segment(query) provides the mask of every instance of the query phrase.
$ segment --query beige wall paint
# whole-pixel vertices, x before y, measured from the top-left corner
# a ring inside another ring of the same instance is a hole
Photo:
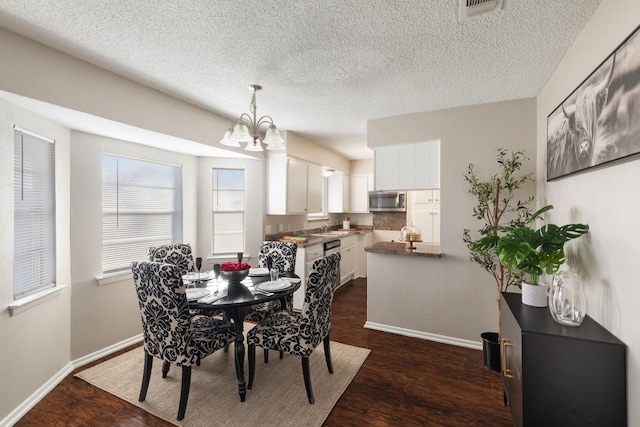
[[[591,228],[588,243],[579,248],[580,257],[589,267],[580,270],[585,276],[584,283],[589,315],[609,330],[627,345],[628,391],[629,426],[640,426],[640,407],[632,403],[640,401],[640,335],[638,331],[640,316],[637,308],[640,295],[636,265],[640,256],[640,248],[637,243],[637,214],[640,210],[640,196],[638,190],[640,179],[640,159],[604,167],[550,182],[538,181],[538,194],[545,202],[555,205],[549,220],[560,224],[575,221],[587,222]],[[546,120],[548,115],[628,36],[640,25],[640,3],[636,0],[604,0],[576,40],[537,98],[537,143],[538,151],[537,168],[539,177],[546,177]]]
[[[441,139],[441,246],[444,256],[440,259],[412,260],[410,268],[405,269],[404,256],[390,262],[397,262],[396,279],[391,281],[377,281],[382,284],[376,289],[374,277],[390,273],[376,270],[382,264],[369,262],[368,321],[390,326],[479,342],[481,332],[498,330],[497,287],[491,276],[476,264],[469,261],[469,252],[462,239],[463,228],[477,230],[480,226],[472,216],[474,198],[467,193],[468,187],[463,177],[468,164],[474,163],[482,177],[487,178],[496,171],[495,149],[499,146],[515,150],[525,150],[531,160],[525,163],[523,171],[534,171],[536,154],[535,113],[535,98],[465,107],[373,120],[368,121],[368,144],[369,148],[429,140]],[[398,298],[389,299],[389,287],[394,287],[402,295]],[[535,190],[532,185],[528,192],[532,194]]]
[[[350,165],[349,161],[336,153],[316,144],[293,132],[286,130],[283,134],[286,141],[286,155],[296,157],[318,165],[325,166],[350,174]]]
[[[127,79],[0,28],[0,51],[4,57],[0,69],[0,89],[17,94],[138,127],[210,145],[217,144],[232,121],[203,109]]]
[[[0,389],[0,420],[66,366],[70,359],[70,313],[71,291],[69,223],[70,173],[69,144],[70,134],[68,130],[54,123],[43,119],[4,100],[0,99],[0,172],[0,277]],[[55,140],[56,194],[56,254],[57,284],[68,286],[53,298],[31,306],[26,310],[11,317],[7,306],[13,302],[13,246],[13,128],[15,124]]]

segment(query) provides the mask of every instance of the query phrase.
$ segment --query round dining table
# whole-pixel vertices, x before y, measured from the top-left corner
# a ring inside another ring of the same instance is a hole
[[[212,302],[205,302],[207,298],[189,301],[190,308],[209,312],[222,310],[234,323],[236,335],[235,346],[235,365],[238,382],[238,392],[242,403],[246,398],[246,384],[244,372],[245,349],[244,336],[244,319],[254,305],[276,300],[280,300],[281,307],[285,307],[285,297],[292,294],[300,287],[301,283],[300,277],[292,273],[284,273],[279,276],[284,280],[291,279],[291,286],[277,292],[262,292],[257,285],[270,280],[269,275],[256,275],[245,278],[242,282],[230,283],[220,277],[216,285],[216,279],[208,281],[207,289],[212,297],[217,290],[219,294],[224,296]]]

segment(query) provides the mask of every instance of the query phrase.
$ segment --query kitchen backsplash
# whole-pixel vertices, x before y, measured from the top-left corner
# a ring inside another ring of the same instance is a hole
[[[373,230],[401,230],[407,223],[407,216],[405,212],[374,212],[373,215]]]

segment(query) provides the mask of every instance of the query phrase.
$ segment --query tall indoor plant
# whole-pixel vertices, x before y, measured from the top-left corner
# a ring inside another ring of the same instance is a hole
[[[588,225],[579,223],[560,226],[553,224],[546,224],[536,229],[531,226],[543,214],[554,207],[551,205],[547,205],[534,213],[524,224],[491,227],[497,233],[488,235],[475,242],[472,246],[477,250],[494,252],[499,258],[501,264],[510,269],[522,272],[530,277],[529,284],[535,287],[543,286],[539,293],[542,295],[542,301],[529,300],[523,291],[523,302],[530,305],[546,306],[546,285],[538,283],[539,277],[544,274],[550,275],[556,273],[565,260],[564,245],[565,243],[586,233],[589,229]]]
[[[479,247],[475,244],[480,239],[497,235],[497,226],[509,226],[516,227],[524,224],[532,214],[530,206],[533,200],[533,196],[522,199],[518,199],[521,188],[528,183],[533,182],[533,173],[520,173],[524,161],[528,160],[523,151],[511,151],[498,147],[496,151],[496,159],[498,166],[498,171],[487,180],[483,180],[479,177],[477,169],[473,164],[469,164],[464,177],[470,187],[468,192],[476,198],[477,203],[473,210],[473,216],[482,223],[474,234],[469,228],[464,230],[463,239],[470,251],[470,259],[478,264],[492,276],[496,284],[496,297],[498,308],[498,318],[500,314],[500,295],[511,286],[519,286],[522,281],[523,274],[518,271],[513,271],[504,267],[494,250]],[[498,326],[498,333],[488,332],[481,334],[483,341],[485,360],[485,365],[492,369],[499,370],[499,351],[498,342],[500,330]],[[480,235],[476,240],[473,235]]]

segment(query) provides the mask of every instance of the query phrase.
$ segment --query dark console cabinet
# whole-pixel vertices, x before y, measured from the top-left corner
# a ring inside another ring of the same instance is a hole
[[[624,344],[590,317],[586,317],[580,327],[563,326],[554,322],[547,308],[530,307],[522,304],[520,294],[503,293],[501,301],[501,318],[502,380],[505,392],[506,402],[510,407],[514,425],[519,427],[588,426],[627,426],[626,366],[626,348]]]

